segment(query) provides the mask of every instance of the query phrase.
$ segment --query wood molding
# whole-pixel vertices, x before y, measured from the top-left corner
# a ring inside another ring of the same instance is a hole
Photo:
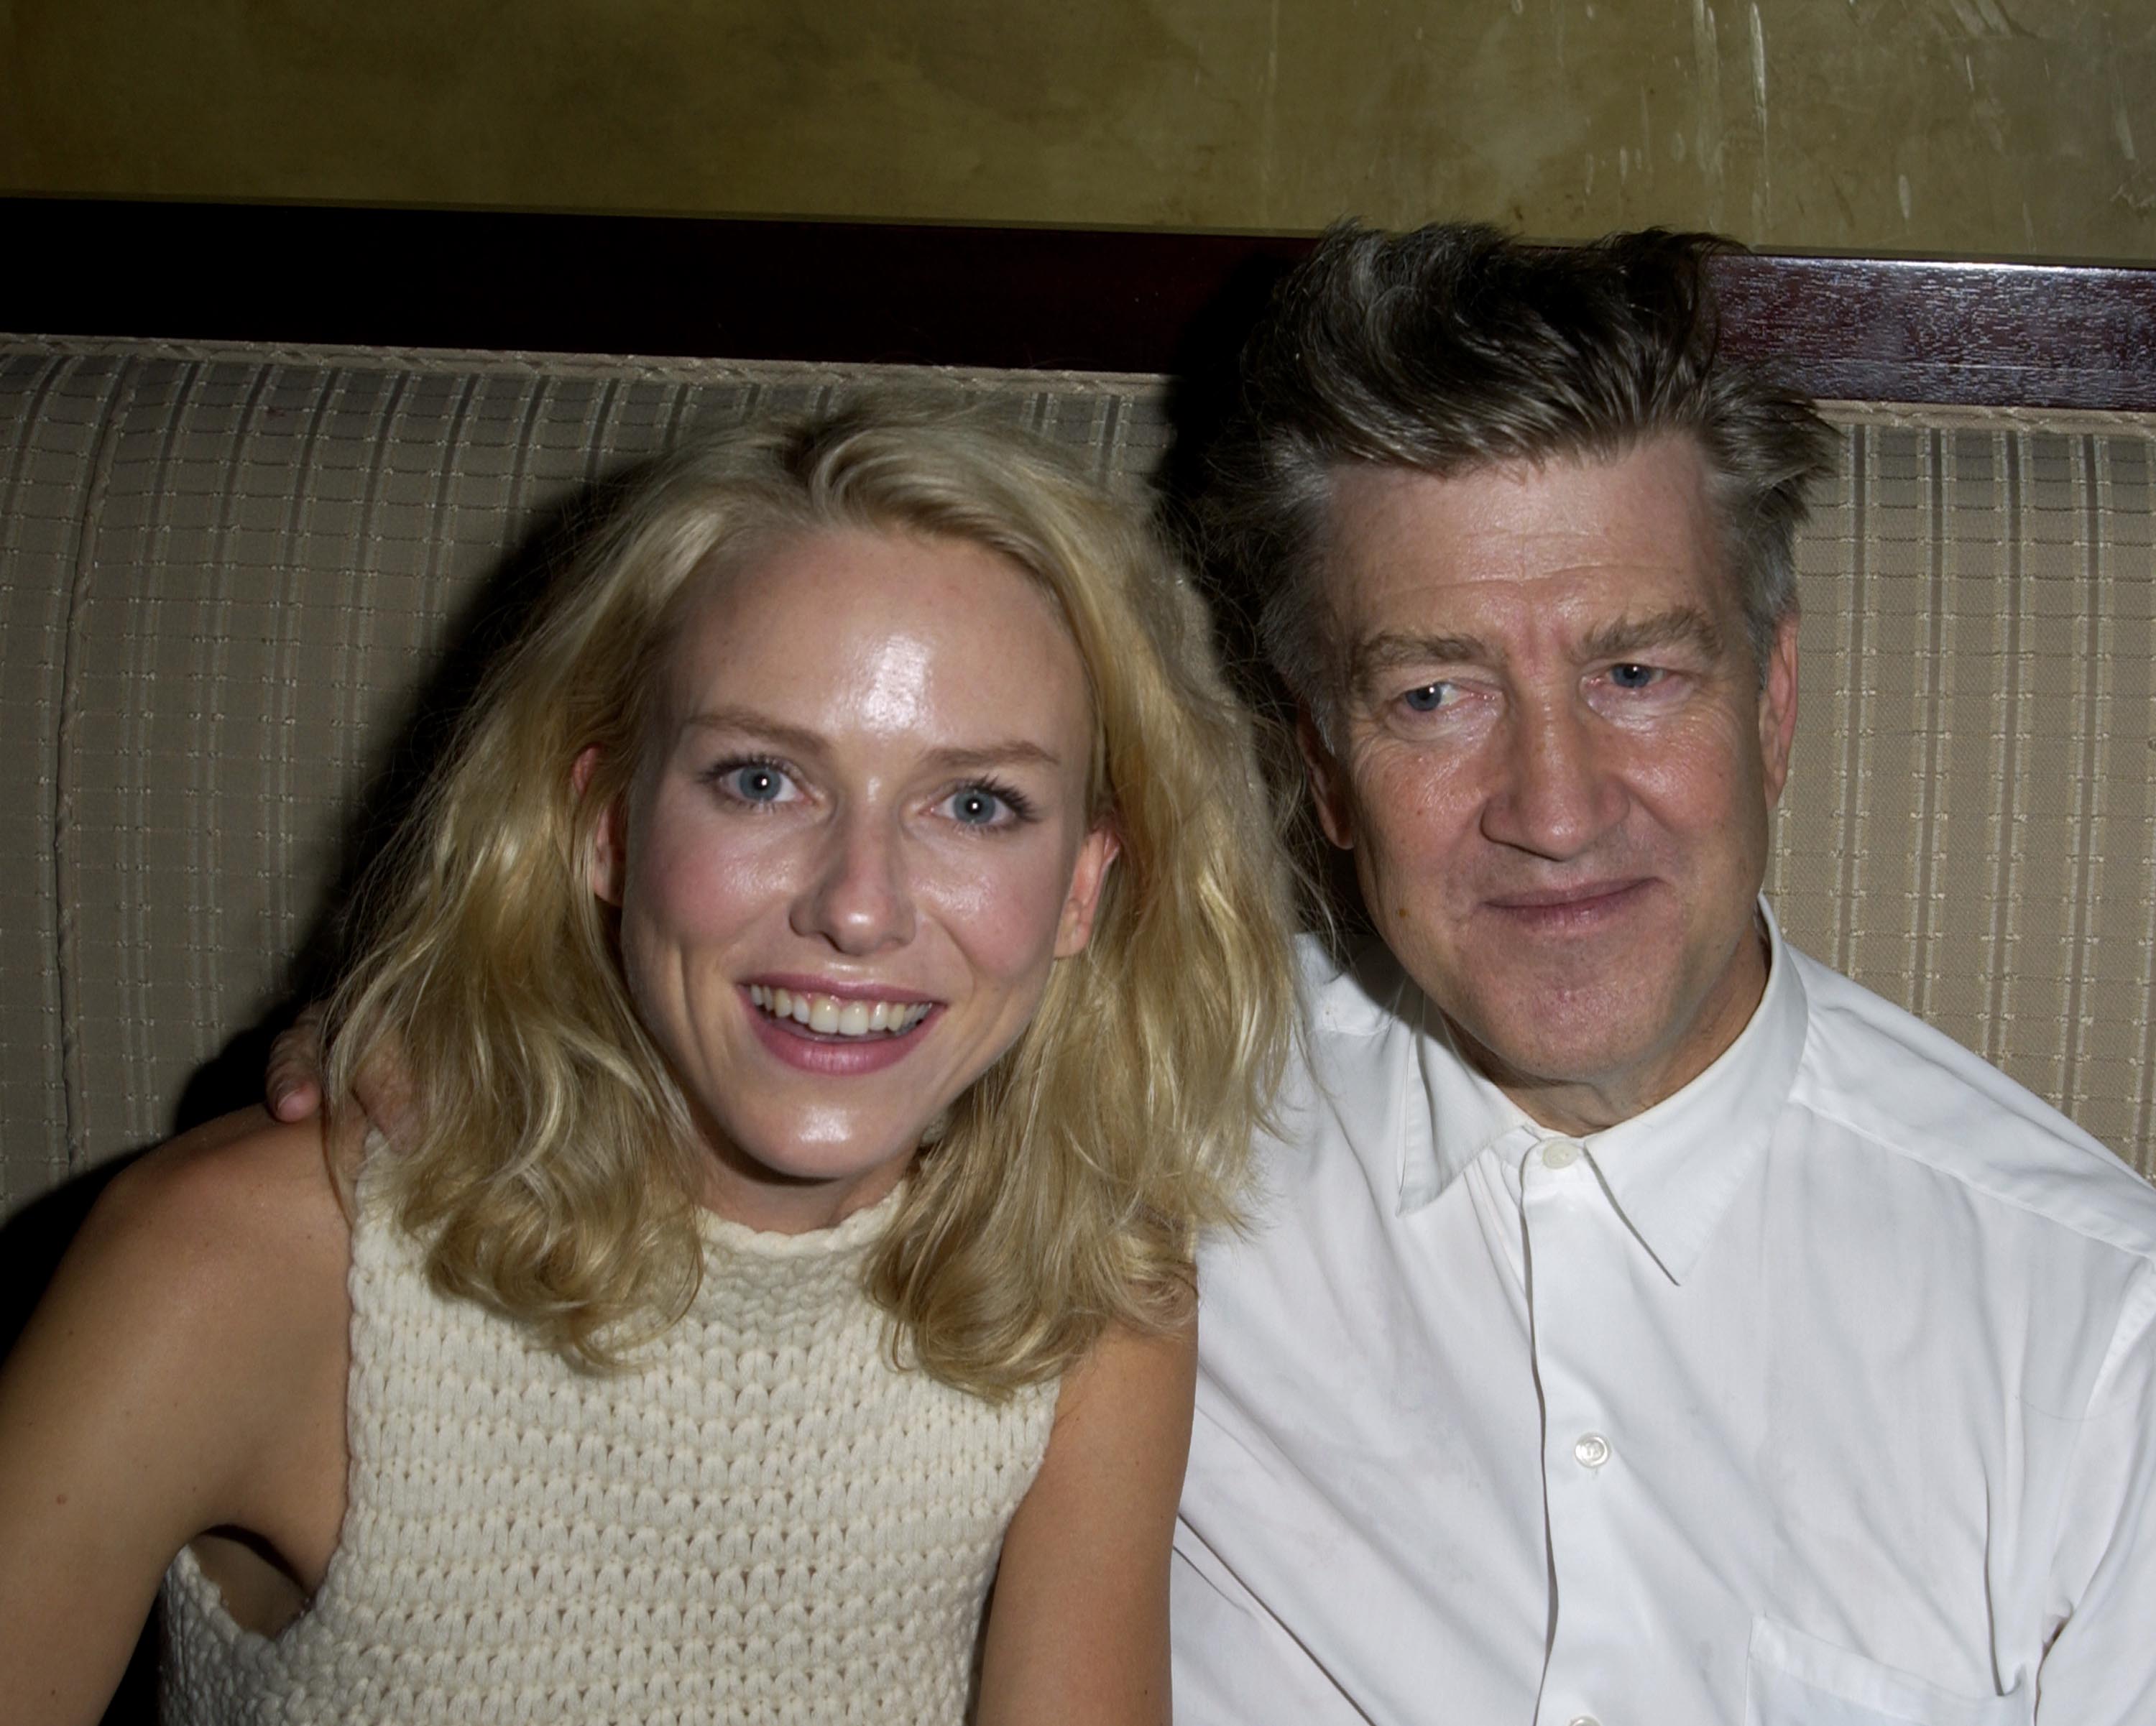
[[[2109,409],[2156,410],[2156,269],[1903,261],[1737,254],[1718,260],[1717,280],[1727,346],[1748,358],[1771,362],[1810,393],[1820,398]]]
[[[1085,370],[1178,372],[1229,353],[1272,280],[1312,243],[1306,238],[1031,228],[16,198],[0,200],[13,267],[0,278],[0,328],[38,333]],[[2156,410],[2156,269],[1740,254],[1717,263],[1728,346],[1821,397]]]

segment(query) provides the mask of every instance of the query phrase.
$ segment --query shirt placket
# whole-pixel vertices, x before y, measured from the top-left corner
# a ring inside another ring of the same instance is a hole
[[[1609,1389],[1620,1380],[1607,1368],[1622,1342],[1609,1332],[1609,1316],[1622,1300],[1624,1267],[1614,1261],[1628,1240],[1584,1150],[1575,1140],[1548,1137],[1528,1150],[1520,1167],[1533,1343],[1543,1409],[1543,1460],[1547,1534],[1553,1575],[1554,1624],[1536,1719],[1537,1726],[1649,1726],[1627,1718],[1620,1700],[1629,1646],[1639,1629],[1626,1601],[1637,1577],[1618,1549],[1612,1509],[1628,1486],[1624,1410],[1613,1405]]]

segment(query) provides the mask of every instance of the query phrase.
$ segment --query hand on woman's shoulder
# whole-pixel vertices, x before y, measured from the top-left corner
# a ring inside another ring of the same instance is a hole
[[[31,1719],[94,1718],[125,1662],[166,1565],[182,1545],[213,1528],[241,1529],[296,1573],[326,1562],[342,1512],[343,1385],[347,1365],[349,1229],[316,1122],[284,1125],[259,1114],[214,1122],[148,1155],[114,1178],[91,1211],[0,1376],[0,1669],[27,1677]]]

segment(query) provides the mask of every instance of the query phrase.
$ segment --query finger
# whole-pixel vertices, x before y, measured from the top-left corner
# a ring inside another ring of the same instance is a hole
[[[299,1078],[280,1078],[273,1073],[268,1083],[268,1103],[272,1114],[281,1122],[294,1123],[308,1119],[318,1113],[322,1104],[319,1083]]]
[[[415,1142],[421,1124],[420,1112],[400,1045],[392,1039],[371,1054],[353,1078],[354,1095],[370,1124],[393,1146],[406,1147]]]
[[[271,1113],[281,1121],[292,1122],[310,1118],[322,1108],[322,1026],[324,1013],[321,1003],[308,1003],[295,1017],[295,1022],[272,1042],[264,1085]]]

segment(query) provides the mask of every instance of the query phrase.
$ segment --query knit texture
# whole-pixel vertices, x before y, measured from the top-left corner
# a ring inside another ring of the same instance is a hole
[[[580,1375],[507,1319],[429,1289],[418,1247],[363,1196],[353,1245],[349,1501],[338,1548],[308,1612],[273,1640],[239,1627],[187,1551],[166,1576],[164,1715],[172,1726],[232,1722],[629,1723],[960,1722],[967,1712],[981,1613],[1005,1527],[1045,1453],[1055,1387],[1036,1387],[998,1406],[887,1362],[884,1316],[862,1291],[862,1264],[895,1210],[891,1201],[811,1236],[779,1237],[708,1221],[706,1282],[694,1307],[633,1375]]]

